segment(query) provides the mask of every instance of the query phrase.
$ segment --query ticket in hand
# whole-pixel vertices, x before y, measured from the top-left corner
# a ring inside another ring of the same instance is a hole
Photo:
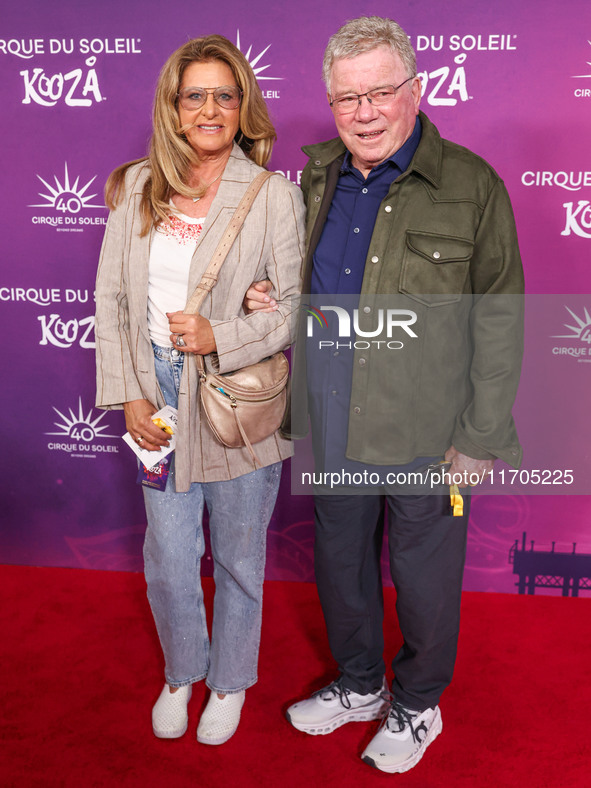
[[[149,470],[156,466],[160,461],[174,450],[176,442],[176,433],[178,418],[178,410],[168,405],[152,415],[152,421],[169,435],[169,447],[163,447],[158,451],[150,451],[141,448],[128,432],[123,435],[123,439],[138,457],[143,465]]]

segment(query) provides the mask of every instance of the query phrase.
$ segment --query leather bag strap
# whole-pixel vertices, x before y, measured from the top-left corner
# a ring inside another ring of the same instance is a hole
[[[229,252],[241,229],[255,199],[264,184],[275,173],[263,171],[251,182],[235,211],[224,233],[221,238],[209,264],[194,292],[188,300],[184,310],[184,314],[197,314],[208,293],[212,290],[218,279],[219,272]]]

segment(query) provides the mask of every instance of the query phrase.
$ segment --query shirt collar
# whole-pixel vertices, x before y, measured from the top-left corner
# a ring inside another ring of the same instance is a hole
[[[372,170],[372,173],[383,168],[393,166],[402,173],[406,171],[416,151],[421,138],[422,130],[421,123],[417,115],[413,131],[410,137],[406,141],[394,154]],[[356,169],[351,162],[351,153],[347,150],[339,173],[343,174]]]

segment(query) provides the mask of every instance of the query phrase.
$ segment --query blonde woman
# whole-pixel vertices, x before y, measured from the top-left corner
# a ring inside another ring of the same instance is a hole
[[[189,41],[170,56],[160,75],[155,97],[153,131],[149,157],[119,167],[110,177],[105,191],[111,212],[103,244],[96,286],[97,406],[124,409],[127,429],[140,446],[156,454],[168,438],[150,419],[165,403],[179,408],[176,448],[165,491],[143,487],[148,521],[144,550],[148,596],[165,658],[165,685],[152,711],[153,731],[160,738],[177,738],[186,732],[192,683],[205,679],[211,693],[197,730],[197,739],[206,744],[222,744],[236,732],[246,689],[256,683],[267,528],[278,491],[282,461],[290,454],[290,444],[277,433],[257,444],[258,469],[246,448],[227,448],[217,442],[198,406],[195,354],[203,354],[222,373],[259,361],[290,344],[290,298],[298,293],[300,282],[303,203],[298,188],[275,174],[261,190],[221,270],[219,279],[197,316],[181,312],[207,266],[221,236],[246,189],[270,158],[275,133],[251,67],[238,49],[222,36],[213,35]],[[204,505],[208,508],[216,590],[211,638],[207,630],[200,578],[200,560],[204,551],[202,520]],[[250,283],[267,277],[272,282],[277,311],[245,315],[241,302]]]

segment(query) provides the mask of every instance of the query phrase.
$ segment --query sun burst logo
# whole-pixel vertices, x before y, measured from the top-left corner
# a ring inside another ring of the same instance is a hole
[[[575,75],[571,78],[587,78],[591,79],[591,73],[587,73],[589,74],[577,75]],[[587,60],[587,65],[591,67],[591,62]],[[591,46],[591,41],[586,42]]]
[[[247,51],[243,53],[252,68],[257,80],[281,80],[284,78],[278,77],[273,77],[266,75],[262,75],[262,72],[269,68],[270,64],[258,66],[259,62],[270,48],[271,43],[258,54],[259,55],[254,56],[252,51],[254,46],[250,45]],[[239,50],[243,52],[241,45],[239,29],[237,30],[236,45]]]
[[[77,414],[69,407],[69,415],[62,413],[55,407],[52,408],[58,415],[62,421],[54,423],[58,430],[57,432],[48,432],[44,434],[56,436],[67,437],[89,443],[96,438],[117,438],[117,435],[111,435],[104,433],[108,426],[99,424],[106,414],[106,412],[99,413],[97,417],[93,419],[93,408],[91,408],[85,416],[81,398],[79,396],[78,410]]]
[[[39,192],[39,196],[45,199],[44,203],[29,205],[28,207],[52,208],[63,213],[77,214],[83,208],[105,208],[105,205],[93,205],[90,201],[97,196],[97,193],[91,194],[85,194],[97,176],[96,175],[85,184],[81,185],[79,176],[71,183],[67,163],[65,163],[63,183],[54,174],[55,187],[50,184],[39,175],[36,176],[42,183],[49,193]]]
[[[591,316],[585,307],[583,317],[578,317],[572,310],[565,306],[565,307],[576,323],[577,325],[564,324],[565,328],[570,329],[573,333],[565,335],[556,335],[552,338],[561,338],[578,339],[591,345]]]

